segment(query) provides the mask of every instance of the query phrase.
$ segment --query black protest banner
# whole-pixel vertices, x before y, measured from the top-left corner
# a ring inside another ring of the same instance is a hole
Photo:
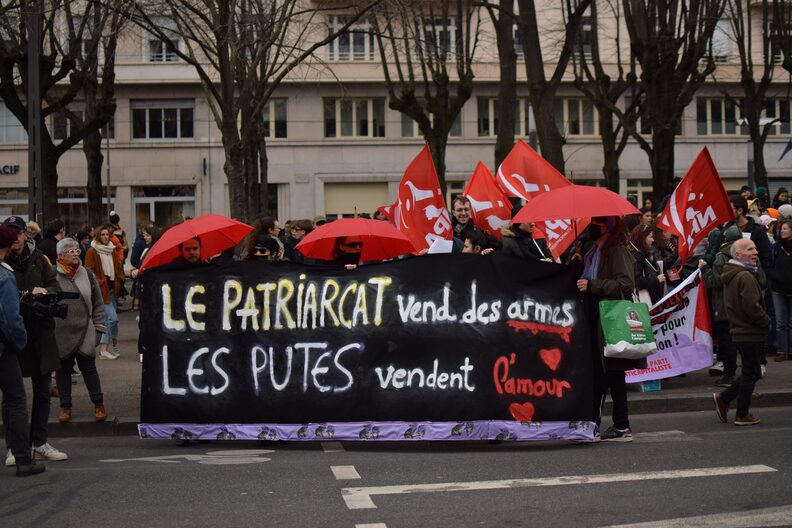
[[[561,265],[527,262],[500,255],[437,255],[359,267],[353,271],[336,268],[247,262],[154,268],[145,272],[140,345],[144,358],[141,406],[141,435],[151,437],[284,438],[589,438],[593,431],[590,332],[575,285],[576,271]]]

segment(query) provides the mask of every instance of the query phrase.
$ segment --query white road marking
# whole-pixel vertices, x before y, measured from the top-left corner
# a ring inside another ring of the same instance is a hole
[[[335,441],[330,442],[321,442],[321,447],[325,453],[342,452],[346,452],[341,442]]]
[[[703,440],[699,437],[687,434],[683,431],[677,430],[670,430],[666,431],[644,432],[634,433],[634,439],[639,442],[644,443],[676,442],[677,441],[698,441]]]
[[[659,521],[620,525],[610,528],[676,528],[699,527],[740,528],[745,528],[759,526],[767,527],[778,526],[789,526],[792,518],[792,506],[784,506],[746,511],[723,513],[683,518],[667,519]]]
[[[182,460],[198,462],[199,464],[218,465],[234,465],[260,463],[270,461],[271,459],[260,455],[268,454],[274,452],[273,450],[261,449],[251,449],[249,450],[223,450],[207,452],[206,454],[180,454],[161,456],[144,457],[123,459],[109,459],[99,460],[99,462],[106,463],[131,462],[152,462],[170,464],[179,464]]]
[[[385,523],[368,523],[366,524],[357,524],[356,523],[355,528],[387,528],[387,527]]]
[[[354,466],[350,465],[341,465],[337,466],[329,466],[334,475],[337,480],[352,480],[361,478]]]
[[[370,497],[374,495],[382,495],[479,490],[488,490],[510,488],[536,487],[617,482],[704,477],[773,472],[778,470],[764,465],[751,465],[749,466],[737,466],[658,471],[654,472],[621,473],[597,475],[583,475],[540,478],[441,483],[350,488],[342,488],[342,496],[349,509],[366,509],[377,508]]]

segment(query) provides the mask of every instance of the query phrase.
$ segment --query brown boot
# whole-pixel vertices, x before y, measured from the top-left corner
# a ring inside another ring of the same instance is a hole
[[[60,423],[64,424],[69,422],[71,417],[71,408],[61,407],[60,410],[59,414],[58,419]]]
[[[95,418],[97,422],[104,422],[107,418],[107,414],[103,403],[95,404]]]

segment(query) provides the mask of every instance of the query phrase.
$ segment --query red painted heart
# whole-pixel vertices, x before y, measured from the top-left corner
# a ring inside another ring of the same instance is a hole
[[[552,370],[555,371],[557,368],[562,358],[562,354],[560,348],[554,348],[552,349],[542,349],[539,351],[540,357],[545,364]]]
[[[528,402],[522,404],[514,403],[510,404],[509,410],[512,416],[516,421],[523,422],[531,422],[535,411],[535,408],[533,404]]]

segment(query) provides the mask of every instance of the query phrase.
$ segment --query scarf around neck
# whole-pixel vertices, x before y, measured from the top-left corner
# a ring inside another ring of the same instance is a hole
[[[76,265],[70,265],[64,262],[62,259],[58,258],[57,263],[60,269],[65,273],[68,278],[73,278],[80,266],[80,261],[78,260]]]
[[[94,240],[91,245],[97,252],[99,254],[104,274],[106,276],[111,280],[115,280],[115,269],[114,260],[115,246],[111,243],[104,245],[100,244],[98,240]]]

